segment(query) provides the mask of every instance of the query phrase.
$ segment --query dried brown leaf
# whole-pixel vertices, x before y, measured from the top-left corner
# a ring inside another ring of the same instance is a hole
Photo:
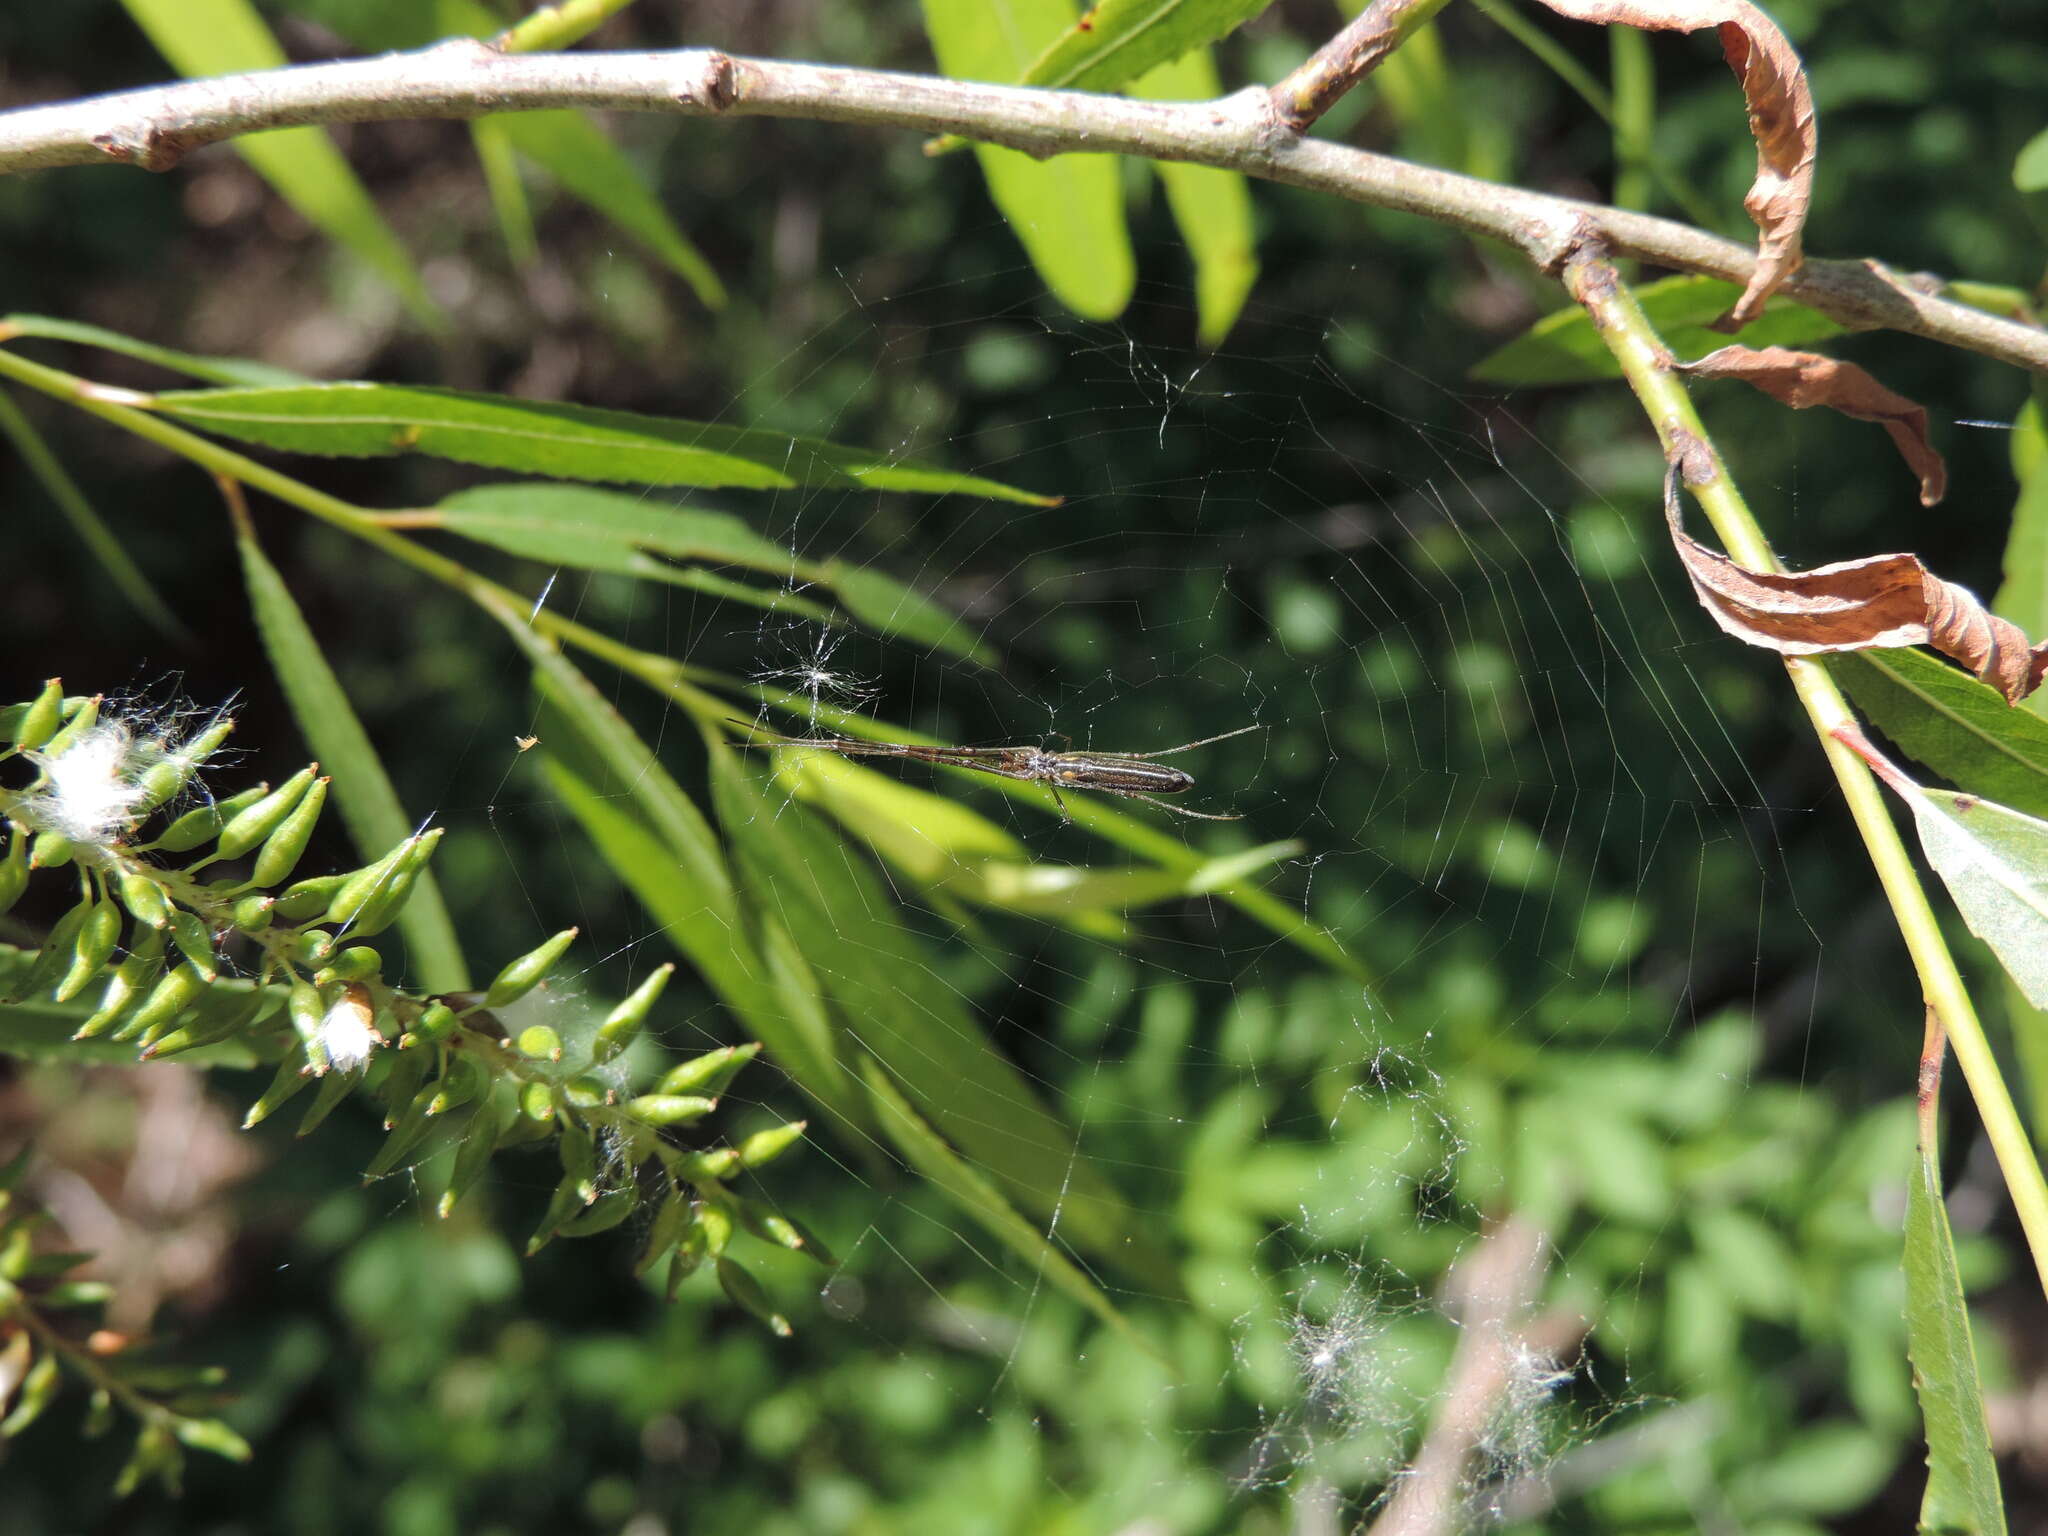
[[[1679,473],[1675,464],[1666,485],[1666,515],[1673,543],[1702,604],[1724,630],[1747,643],[1790,656],[1925,644],[1964,664],[2014,704],[2037,689],[2048,666],[2048,646],[2032,647],[2020,628],[1988,612],[1973,594],[1928,572],[1918,557],[1903,553],[1880,555],[1796,573],[1760,572],[1741,565],[1691,538],[1683,531],[1678,491]]]
[[[1901,454],[1920,480],[1922,505],[1934,506],[1946,491],[1945,461],[1929,442],[1927,412],[1917,403],[1888,389],[1858,365],[1813,353],[1778,347],[1755,349],[1728,345],[1696,361],[1677,365],[1684,371],[1700,377],[1741,379],[1796,410],[1823,405],[1849,416],[1883,425]]]
[[[1743,294],[1715,327],[1732,332],[1758,317],[1771,293],[1800,266],[1802,231],[1811,200],[1817,130],[1810,89],[1798,55],[1775,22],[1747,0],[1543,0],[1550,9],[1569,18],[1600,24],[1624,24],[1647,30],[1693,31],[1715,26],[1728,64],[1742,84],[1758,161],[1757,173],[1744,205],[1759,230],[1758,260]]]

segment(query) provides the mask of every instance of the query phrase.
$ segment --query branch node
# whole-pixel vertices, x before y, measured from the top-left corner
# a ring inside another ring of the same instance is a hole
[[[678,100],[685,104],[700,104],[715,113],[726,111],[738,101],[740,93],[735,62],[730,56],[720,50],[711,50],[698,60],[697,77],[683,85],[676,93]]]

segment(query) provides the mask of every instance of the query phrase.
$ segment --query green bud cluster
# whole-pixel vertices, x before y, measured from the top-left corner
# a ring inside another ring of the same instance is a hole
[[[726,1248],[735,1233],[831,1261],[796,1222],[727,1187],[800,1141],[802,1122],[770,1126],[730,1141],[702,1136],[734,1076],[760,1052],[758,1042],[725,1047],[661,1068],[642,1035],[675,967],[656,968],[590,1032],[532,1017],[548,981],[578,936],[567,928],[509,961],[481,992],[422,997],[387,984],[375,938],[399,918],[443,836],[439,828],[413,835],[355,871],[300,873],[331,785],[312,763],[282,781],[189,805],[206,762],[233,730],[220,716],[180,747],[148,739],[122,772],[124,818],[117,835],[89,843],[42,819],[48,763],[102,725],[102,699],[67,696],[55,679],[33,700],[0,709],[0,756],[37,770],[18,790],[0,780],[0,914],[15,906],[33,877],[74,882],[77,894],[31,959],[0,972],[12,980],[1,1000],[75,1006],[78,1038],[129,1043],[143,1060],[192,1055],[226,1044],[277,1062],[275,1076],[244,1117],[253,1128],[314,1086],[297,1131],[307,1135],[358,1090],[379,1106],[387,1134],[365,1177],[412,1169],[452,1144],[451,1174],[436,1207],[444,1218],[476,1187],[495,1152],[552,1141],[562,1166],[555,1192],[528,1248],[626,1225],[647,1207],[640,1270],[668,1261],[669,1293],[709,1260],[727,1297],[781,1331],[789,1326]],[[211,1430],[170,1430],[137,1449],[137,1477],[171,1475],[185,1445],[209,1449]],[[0,1261],[0,1310],[12,1282]]]
[[[47,1221],[46,1213],[25,1208],[17,1193],[30,1156],[25,1146],[0,1170],[0,1325],[0,1363],[0,1443],[11,1440],[35,1423],[58,1397],[67,1372],[92,1384],[87,1433],[102,1433],[111,1426],[118,1406],[134,1414],[139,1426],[138,1440],[118,1483],[123,1492],[154,1478],[175,1489],[186,1447],[244,1462],[252,1455],[247,1443],[215,1414],[226,1398],[220,1389],[226,1374],[215,1368],[166,1365],[129,1352],[129,1339],[104,1329],[80,1325],[79,1313],[104,1305],[113,1291],[105,1282],[76,1279],[71,1274],[94,1255],[54,1250],[33,1240],[36,1228]],[[91,1343],[72,1342],[87,1335]]]

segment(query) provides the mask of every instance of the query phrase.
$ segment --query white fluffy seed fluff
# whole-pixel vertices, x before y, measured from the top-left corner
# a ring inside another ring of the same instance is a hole
[[[47,787],[33,802],[33,818],[75,842],[95,844],[109,843],[131,826],[142,795],[132,732],[120,721],[102,721],[70,743],[61,753],[39,758]]]

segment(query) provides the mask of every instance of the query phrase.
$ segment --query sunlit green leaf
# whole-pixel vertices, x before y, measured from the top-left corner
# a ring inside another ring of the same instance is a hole
[[[1916,1154],[1908,1189],[1904,1259],[1909,1351],[1924,1422],[1929,1474],[1920,1515],[1920,1531],[1968,1536],[2002,1536],[2006,1526],[1968,1314],[1937,1170],[1931,1150],[1922,1146]]]
[[[2020,192],[2048,192],[2048,129],[2043,129],[2032,137],[2022,148],[2016,157],[2012,171],[2013,184]]]
[[[435,329],[446,323],[439,308],[428,295],[414,265],[354,173],[322,129],[295,126],[242,136],[231,145],[294,209],[330,237],[350,249],[393,285],[419,321]],[[190,78],[281,68],[288,60],[249,0],[121,0],[130,15],[174,68]]]
[[[1702,276],[1680,275],[1654,282],[1635,291],[1646,314],[1675,357],[1691,360],[1738,339],[1744,346],[1801,345],[1843,333],[1842,327],[1819,313],[1784,298],[1772,298],[1762,315],[1734,338],[1711,330],[1709,324],[1733,304],[1742,286]],[[1473,366],[1469,376],[1478,381],[1506,385],[1545,385],[1619,378],[1619,366],[1582,308],[1574,306],[1553,312]]]
[[[405,811],[375,749],[291,593],[246,528],[237,540],[252,609],[270,661],[312,752],[332,779],[332,793],[359,853],[367,860],[380,857],[418,830]],[[397,921],[407,943],[409,964],[426,988],[454,991],[468,986],[467,970],[447,909],[431,871],[422,870]]]
[[[1124,1329],[1129,1326],[1104,1293],[1038,1227],[1026,1221],[1000,1189],[957,1153],[918,1113],[878,1064],[870,1061],[863,1064],[863,1076],[878,1107],[880,1126],[911,1166],[1032,1266],[1034,1273],[1045,1278],[1104,1321]]]
[[[507,114],[491,119],[506,135],[513,146],[576,197],[618,226],[684,279],[702,303],[714,309],[724,306],[728,294],[704,255],[685,236],[617,145],[578,111],[558,110]]]
[[[881,633],[968,659],[986,667],[998,662],[994,650],[972,635],[962,621],[905,585],[868,566],[833,559],[823,574],[842,604],[860,623]]]
[[[1057,1217],[1062,1234],[1077,1247],[1169,1291],[1175,1288],[1172,1266],[1133,1212],[1076,1146],[1076,1132],[1052,1115],[980,1028],[956,992],[935,982],[932,958],[896,913],[894,902],[862,858],[803,806],[763,791],[727,749],[712,754],[713,799],[758,906],[782,918],[832,1003],[852,1046],[871,1054],[919,1111],[1040,1221]]]
[[[288,452],[373,458],[413,452],[489,467],[577,480],[710,487],[840,486],[934,494],[961,493],[1037,505],[1056,501],[985,479],[822,440],[769,431],[446,389],[345,382],[286,388],[167,392],[153,397],[155,409],[202,430]]]
[[[1220,345],[1236,320],[1258,275],[1250,191],[1243,173],[1183,162],[1161,161],[1152,163],[1165,188],[1169,208],[1194,264],[1199,341],[1210,348]],[[1221,95],[1221,86],[1210,51],[1203,47],[1150,71],[1131,87],[1131,95],[1155,100],[1205,100]]]
[[[1082,15],[1072,20],[1021,75],[1021,83],[1056,88],[1101,91],[1115,90],[1151,70],[1224,37],[1266,9],[1273,0],[1099,0]]]
[[[760,536],[736,516],[580,486],[541,482],[481,485],[458,492],[439,503],[440,525],[458,534],[529,559],[584,568],[632,571],[631,551],[642,550],[676,559],[735,565],[756,570],[787,573],[795,560],[789,550]]]
[[[1006,148],[977,144],[975,151],[992,195],[1048,287],[1069,308],[1088,319],[1111,320],[1124,310],[1135,285],[1135,263],[1125,222],[1117,161],[1109,156],[1065,154],[1043,161]],[[953,78],[1015,82],[1077,16],[1071,0],[922,0],[926,26],[940,69]]]
[[[94,325],[61,318],[18,313],[0,317],[0,333],[68,341],[129,356],[178,373],[223,385],[246,386],[293,385],[312,381],[290,370],[243,358],[196,354],[163,347]]]
[[[1887,648],[1825,657],[1825,665],[1869,719],[1905,753],[1950,782],[2031,814],[2048,815],[2048,720],[2026,709],[2014,709],[1994,688],[1919,649]]]

